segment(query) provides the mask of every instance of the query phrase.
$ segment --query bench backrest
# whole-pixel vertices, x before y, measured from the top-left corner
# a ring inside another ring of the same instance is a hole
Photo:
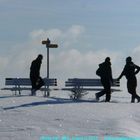
[[[5,85],[9,85],[14,86],[12,85],[17,86],[31,86],[31,82],[29,78],[6,78],[5,81]],[[48,79],[46,78],[43,79],[45,83],[45,86],[57,86],[57,79],[51,78]]]
[[[73,78],[69,79],[65,82],[65,86],[68,87],[72,87],[70,86],[77,87],[84,86],[82,87],[87,86],[102,86],[101,80],[99,79],[90,79],[76,78],[71,79]],[[114,78],[112,86],[120,86],[120,82],[115,79]]]

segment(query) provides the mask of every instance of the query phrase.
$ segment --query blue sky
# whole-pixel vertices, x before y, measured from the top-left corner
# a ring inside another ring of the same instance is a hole
[[[66,29],[73,25],[83,25],[86,29],[86,34],[83,40],[90,43],[90,44],[94,44],[94,48],[100,48],[105,47],[110,49],[114,49],[127,48],[124,51],[139,45],[140,20],[139,17],[140,11],[139,9],[140,1],[136,0],[106,0],[108,1],[100,0],[87,0],[89,1],[81,0],[73,1],[65,0],[58,0],[60,1],[54,0],[24,0],[26,1],[18,0],[1,0],[0,5],[0,17],[1,21],[0,26],[1,33],[0,34],[0,43],[10,43],[14,44],[18,42],[22,42],[27,40],[29,32],[40,28],[46,30],[52,28]]]
[[[15,76],[19,77],[28,76],[29,72],[30,62],[35,58],[38,53],[42,53],[44,56],[44,62],[42,68],[42,75],[45,76],[46,60],[46,51],[45,47],[41,45],[41,40],[49,37],[53,43],[57,43],[60,48],[51,50],[51,54],[50,58],[51,64],[51,75],[60,78],[64,77],[65,78],[77,76],[82,77],[88,77],[95,76],[95,71],[101,61],[103,61],[106,56],[110,56],[112,59],[112,66],[116,77],[119,74],[125,63],[125,59],[128,55],[132,56],[135,62],[140,65],[139,59],[140,47],[140,17],[139,19],[140,11],[140,0],[0,0],[0,51],[1,79],[7,76],[11,77]]]

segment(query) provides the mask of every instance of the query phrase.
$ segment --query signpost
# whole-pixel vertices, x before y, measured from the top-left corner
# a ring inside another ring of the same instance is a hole
[[[47,77],[49,80],[49,48],[58,48],[58,45],[56,44],[51,44],[51,42],[48,37],[47,40],[43,40],[42,43],[44,45],[46,45],[47,51]],[[50,94],[49,89],[49,86],[47,86],[47,98]],[[46,95],[46,91],[44,95],[45,97]]]

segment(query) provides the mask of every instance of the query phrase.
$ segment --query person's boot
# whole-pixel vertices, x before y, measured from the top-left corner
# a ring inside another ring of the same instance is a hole
[[[131,99],[131,103],[135,103],[135,98],[133,96]]]
[[[138,104],[140,101],[140,97],[137,98],[138,102],[137,100]]]
[[[95,97],[96,101],[99,101],[99,98],[98,93],[95,93]]]
[[[106,94],[106,98],[105,102],[110,102],[111,96],[110,94]]]

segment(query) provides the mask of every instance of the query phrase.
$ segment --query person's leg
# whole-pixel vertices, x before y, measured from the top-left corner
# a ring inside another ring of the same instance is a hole
[[[136,98],[139,103],[140,101],[140,97],[137,95],[136,90],[135,88],[132,95],[132,99],[131,102],[135,102],[135,100]]]
[[[131,103],[135,103],[135,96],[133,94],[131,97]]]
[[[103,90],[95,94],[96,100],[99,101],[100,97],[104,95],[105,93],[105,91]]]
[[[45,84],[42,78],[40,76],[37,81],[38,85],[37,83],[36,87],[37,91],[39,89]]]
[[[133,85],[134,90],[133,88],[134,92],[134,95],[138,102],[140,102],[140,96],[138,96],[137,92],[136,94],[137,83],[137,79],[135,77],[134,87]]]
[[[96,100],[99,100],[100,97],[104,95],[105,95],[106,91],[105,93],[106,81],[106,79],[105,81],[102,77],[101,80],[101,82],[103,86],[104,89],[101,91],[95,94]]]
[[[110,81],[107,79],[106,79],[102,82],[104,89],[104,93],[105,91],[106,97],[105,102],[109,102],[111,98],[111,88]]]
[[[36,95],[36,84],[37,78],[33,76],[30,77],[32,87],[31,92],[32,97],[34,95]]]
[[[136,93],[137,102],[140,102],[140,95],[139,97]]]
[[[105,89],[106,94],[106,98],[105,102],[110,102],[111,96],[111,91],[110,86],[107,86]]]
[[[134,80],[129,81],[131,80],[128,80],[127,85],[128,92],[131,94],[131,103],[134,103],[136,98],[138,101],[139,102],[140,102],[140,98],[137,94],[136,91],[137,83],[136,79],[132,79]]]
[[[111,96],[111,94],[110,93],[106,93],[106,98],[105,102],[110,102]]]
[[[131,86],[126,87],[128,88],[128,91],[131,95],[131,103],[134,103],[135,101],[135,97],[134,92]]]
[[[134,103],[136,98],[139,103],[140,101],[140,97],[134,92],[131,94],[130,92],[131,96],[131,103]]]

